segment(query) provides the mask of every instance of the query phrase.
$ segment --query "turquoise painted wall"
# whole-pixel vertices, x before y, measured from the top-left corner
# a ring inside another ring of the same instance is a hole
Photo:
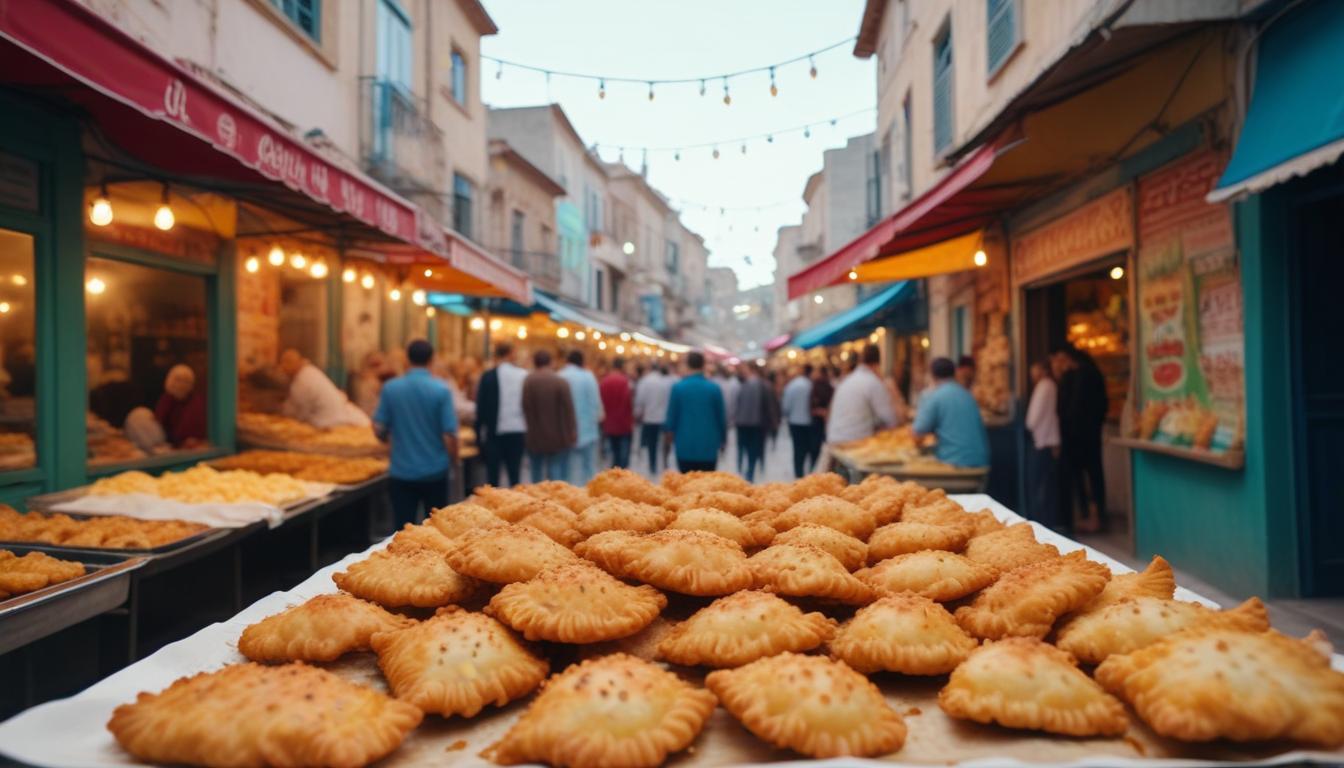
[[[1293,596],[1299,593],[1296,517],[1292,479],[1292,453],[1285,225],[1285,201],[1273,191],[1237,204],[1234,211],[1242,272],[1245,335],[1246,457],[1243,469],[1231,470],[1137,450],[1132,452],[1137,551],[1142,558],[1160,553],[1179,567],[1235,595]]]

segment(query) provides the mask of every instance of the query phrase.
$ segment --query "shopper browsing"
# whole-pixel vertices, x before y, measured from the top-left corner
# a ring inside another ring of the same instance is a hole
[[[477,433],[486,459],[487,481],[492,485],[499,486],[501,466],[506,472],[510,485],[517,485],[521,480],[521,466],[527,425],[522,406],[522,386],[528,372],[514,364],[514,349],[510,343],[499,343],[495,349],[496,366],[481,375],[477,392]]]
[[[583,353],[576,349],[569,352],[566,358],[566,365],[558,372],[568,385],[572,396],[577,426],[577,441],[569,456],[567,475],[570,483],[584,486],[596,472],[599,428],[604,419],[604,412],[597,381],[594,375],[583,367]]]
[[[868,437],[880,429],[896,426],[898,421],[890,393],[877,371],[880,360],[880,348],[869,345],[863,350],[860,364],[840,381],[831,400],[827,425],[827,442],[834,444],[844,443]]]
[[[752,364],[742,364],[742,384],[737,396],[736,417],[737,434],[739,446],[739,473],[749,482],[754,482],[756,467],[763,460],[766,434],[770,422],[769,413],[769,402],[770,394],[768,386]]]
[[[788,425],[793,447],[793,467],[795,478],[802,478],[815,460],[813,440],[811,400],[814,386],[812,379],[813,369],[810,364],[805,364],[789,381],[785,386],[781,402],[781,406],[785,420]]]
[[[551,352],[539,349],[533,356],[534,370],[526,376],[522,389],[522,406],[527,426],[526,443],[532,483],[548,480],[568,481],[569,453],[577,443],[577,423],[573,399],[568,382],[553,370]]]
[[[650,474],[657,476],[660,437],[665,425],[672,382],[658,366],[652,366],[636,383],[633,408],[635,418],[641,425],[640,441],[642,447],[647,453]]]
[[[912,427],[917,437],[933,434],[937,439],[936,455],[939,460],[956,467],[986,467],[989,463],[988,439],[978,405],[969,391],[956,380],[956,367],[950,359],[942,357],[933,359],[930,370],[934,386],[920,398],[918,410]]]
[[[673,444],[680,472],[711,471],[717,468],[717,459],[726,437],[727,424],[723,397],[717,385],[704,377],[703,372],[705,361],[702,352],[692,352],[687,355],[687,364],[690,374],[676,384],[671,391],[665,419],[667,441]]]
[[[625,370],[626,361],[618,356],[613,362],[611,370],[603,376],[599,384],[600,395],[605,416],[602,423],[602,433],[606,438],[613,467],[625,468],[629,467],[630,449],[634,422],[633,407],[633,387]]]
[[[1048,360],[1032,362],[1029,371],[1032,389],[1025,419],[1025,426],[1031,435],[1033,446],[1027,458],[1027,513],[1029,517],[1055,530],[1067,530],[1059,514],[1058,464],[1060,448],[1060,432],[1058,415],[1056,410],[1057,387],[1050,373]]]
[[[396,527],[415,522],[435,509],[447,505],[450,468],[458,453],[458,422],[452,393],[446,384],[431,374],[428,367],[433,355],[432,346],[426,340],[414,340],[407,347],[408,372],[384,384],[373,422],[379,439],[390,443],[389,484],[388,489]]]

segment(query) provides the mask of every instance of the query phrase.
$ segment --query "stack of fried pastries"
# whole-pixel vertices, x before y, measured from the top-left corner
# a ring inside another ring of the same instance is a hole
[[[74,579],[84,575],[86,569],[82,563],[61,559],[39,552],[32,552],[19,556],[8,550],[0,549],[0,599],[35,591],[56,584]]]
[[[1264,606],[1255,598],[1229,611],[1176,599],[1172,568],[1158,556],[1142,573],[1117,575],[1078,551],[1062,554],[1026,524],[1007,526],[987,511],[970,512],[941,492],[877,477],[849,487],[835,475],[816,475],[794,483],[751,486],[723,473],[670,473],[658,484],[623,470],[608,470],[583,489],[552,482],[506,490],[489,487],[398,532],[386,547],[334,574],[339,592],[312,598],[244,629],[237,649],[251,661],[283,666],[236,665],[188,679],[120,708],[109,728],[136,757],[220,765],[249,758],[279,736],[247,706],[219,707],[196,691],[241,685],[279,692],[270,711],[295,715],[283,742],[290,762],[336,762],[332,748],[354,764],[388,754],[422,717],[472,718],[506,705],[510,724],[481,756],[503,765],[539,762],[557,766],[655,766],[692,747],[719,704],[757,740],[808,757],[892,755],[920,728],[919,714],[877,687],[904,677],[939,680],[938,708],[972,728],[1002,728],[1100,740],[1123,738],[1141,724],[1162,738],[1198,742],[1222,739],[1333,747],[1344,744],[1344,674],[1331,670],[1323,638],[1292,639],[1271,629]],[[284,675],[307,675],[349,653],[373,653],[389,695],[346,683],[329,698],[316,693],[332,685],[313,678],[298,701]],[[214,723],[208,740],[185,720]],[[357,709],[359,724],[342,720]]]
[[[152,549],[172,543],[197,534],[209,528],[202,524],[177,520],[146,520],[118,515],[97,516],[79,519],[63,514],[47,514],[36,511],[21,513],[6,505],[0,505],[0,541],[41,543],[77,548],[138,549]]]

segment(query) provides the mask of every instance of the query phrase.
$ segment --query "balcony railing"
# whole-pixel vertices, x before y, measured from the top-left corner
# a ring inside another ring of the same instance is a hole
[[[527,273],[536,286],[553,293],[559,292],[561,285],[561,269],[558,254],[546,252],[535,252],[507,249],[502,253],[511,265]]]
[[[365,77],[360,80],[361,94],[360,151],[365,169],[373,176],[434,214],[442,221],[447,221],[448,204],[442,190],[447,189],[447,169],[446,144],[442,130],[431,121],[425,103],[397,83],[373,77]]]

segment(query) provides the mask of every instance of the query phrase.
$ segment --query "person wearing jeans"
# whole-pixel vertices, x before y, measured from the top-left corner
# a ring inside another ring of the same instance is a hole
[[[618,356],[613,362],[612,369],[600,381],[599,390],[604,416],[601,427],[603,435],[607,441],[613,467],[625,468],[629,467],[630,448],[634,422],[633,411],[633,388],[625,369],[625,360]]]
[[[781,409],[788,425],[793,447],[793,466],[795,478],[802,478],[807,471],[808,458],[812,451],[813,435],[811,401],[813,384],[811,377],[813,370],[811,364],[806,364],[785,386],[781,400]]]
[[[574,485],[586,485],[596,472],[599,431],[604,415],[597,381],[594,375],[583,367],[583,353],[575,348],[566,355],[566,364],[558,374],[568,384],[573,401],[577,428],[577,438],[575,446],[570,452],[567,480]]]
[[[763,460],[766,433],[769,421],[768,386],[752,364],[743,364],[741,368],[743,375],[743,381],[737,396],[736,421],[739,450],[740,472],[749,483],[754,481],[756,468]]]
[[[1025,426],[1031,436],[1032,448],[1027,457],[1027,516],[1054,530],[1064,532],[1069,529],[1060,515],[1058,489],[1058,457],[1060,446],[1060,428],[1057,410],[1057,387],[1050,375],[1048,362],[1038,361],[1031,364],[1029,371],[1033,386],[1025,419]]]
[[[577,424],[573,400],[568,382],[552,369],[552,356],[548,350],[539,350],[533,355],[534,369],[527,376],[522,389],[522,405],[527,425],[526,442],[532,483],[548,480],[568,481],[569,452],[577,443]]]
[[[402,376],[389,381],[384,385],[373,421],[378,438],[390,443],[389,495],[397,528],[417,521],[434,510],[447,504],[450,466],[457,456],[458,423],[451,391],[444,383],[431,375],[427,368],[434,352],[428,341],[416,339],[409,344],[406,355],[411,368]]]
[[[658,458],[660,451],[660,437],[665,425],[672,382],[660,366],[653,366],[639,381],[635,388],[633,409],[635,417],[641,425],[641,446],[647,452],[650,474],[656,476],[658,472]]]
[[[487,482],[499,488],[502,469],[506,472],[510,485],[517,485],[521,480],[521,471],[526,425],[521,402],[522,385],[527,375],[525,370],[514,364],[514,351],[510,343],[504,342],[495,347],[496,366],[482,375],[478,386],[477,401],[477,431],[487,468]]]
[[[723,396],[717,385],[705,378],[703,371],[705,361],[702,353],[693,351],[686,356],[690,374],[678,382],[671,390],[666,415],[666,441],[674,446],[678,467],[681,472],[700,471],[712,471],[716,468],[718,456],[726,437],[726,414]]]

